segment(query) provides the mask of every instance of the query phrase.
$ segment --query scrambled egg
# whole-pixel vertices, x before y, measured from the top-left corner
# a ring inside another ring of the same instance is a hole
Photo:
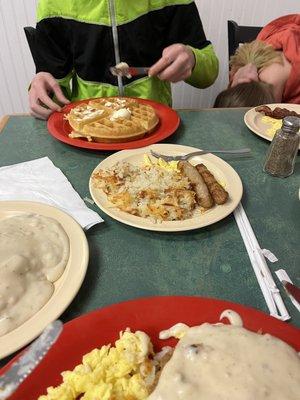
[[[38,400],[74,400],[81,396],[80,400],[143,400],[147,398],[150,393],[150,389],[153,384],[155,376],[155,368],[152,360],[153,348],[149,337],[143,332],[137,330],[134,334],[128,329],[120,335],[120,339],[115,342],[115,348],[108,345],[104,345],[99,349],[95,349],[83,356],[82,364],[78,365],[71,371],[66,371],[62,373],[63,383],[57,387],[49,387],[47,390],[47,395],[40,396]]]
[[[161,167],[163,169],[171,171],[179,171],[178,166],[177,168],[178,162],[176,161],[165,162],[162,158],[159,158],[155,164],[151,161],[150,157],[146,154],[144,154],[144,166],[148,166],[150,167],[154,165]]]
[[[281,128],[282,124],[282,119],[277,119],[267,116],[263,116],[261,120],[264,123],[270,126],[271,127],[266,130],[266,134],[272,138],[273,138],[277,130]]]

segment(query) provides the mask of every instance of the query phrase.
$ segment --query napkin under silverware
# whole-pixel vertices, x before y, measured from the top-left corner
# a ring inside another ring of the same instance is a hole
[[[45,157],[8,166],[0,167],[0,201],[36,201],[54,206],[64,211],[70,215],[86,230],[104,220],[95,212],[89,209],[63,173],[60,169],[56,167],[48,157]]]

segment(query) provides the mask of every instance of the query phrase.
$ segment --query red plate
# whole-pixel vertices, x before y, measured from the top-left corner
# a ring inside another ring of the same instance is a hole
[[[68,134],[71,133],[72,129],[69,124],[64,118],[64,114],[68,112],[76,106],[83,103],[87,103],[91,99],[87,99],[80,101],[71,103],[65,106],[62,110],[62,112],[54,112],[50,117],[47,124],[48,130],[52,136],[63,142],[76,147],[95,150],[118,150],[139,148],[156,143],[172,135],[178,128],[180,121],[178,114],[171,108],[163,104],[161,104],[151,100],[136,98],[138,102],[152,106],[155,110],[160,121],[157,128],[151,133],[140,139],[128,142],[118,143],[107,143],[89,142],[84,139],[73,139],[68,137]]]
[[[204,322],[214,323],[219,321],[219,317],[222,311],[229,308],[239,313],[243,319],[245,327],[253,331],[267,332],[283,340],[299,351],[300,347],[300,335],[298,329],[254,309],[248,308],[238,304],[215,299],[195,297],[165,296],[161,297],[144,298],[125,302],[106,307],[84,315],[65,324],[63,332],[57,341],[34,371],[23,383],[15,394],[11,396],[9,400],[35,399],[40,395],[45,393],[48,386],[58,385],[61,381],[60,372],[72,369],[81,362],[82,356],[94,348],[113,342],[118,338],[118,332],[129,326],[132,331],[142,330],[149,334],[156,349],[160,349],[164,345],[175,345],[175,340],[161,341],[157,338],[160,330],[168,328],[178,322],[183,322],[189,325],[198,325]],[[0,372],[4,373],[4,367]]]

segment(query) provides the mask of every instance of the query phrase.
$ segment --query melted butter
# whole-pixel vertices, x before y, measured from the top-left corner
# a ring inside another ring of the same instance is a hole
[[[266,399],[279,400],[299,400],[300,388],[300,361],[298,353],[282,341],[267,334],[261,335],[249,331],[240,326],[236,326],[219,324],[213,325],[207,323],[197,327],[190,328],[178,343],[170,360],[165,366],[163,370],[157,386],[153,393],[149,396],[148,400],[241,400],[262,400]]]
[[[54,289],[53,283],[62,275],[69,258],[69,243],[67,235],[59,223],[52,219],[43,216],[26,214],[0,220],[0,336],[5,334],[19,326],[37,312],[49,299],[53,293]]]
[[[73,113],[75,117],[75,120],[79,121],[80,120],[87,120],[94,117],[98,116],[100,117],[104,112],[104,110],[95,109],[95,108],[88,106],[86,108],[84,107],[80,107],[73,109]]]

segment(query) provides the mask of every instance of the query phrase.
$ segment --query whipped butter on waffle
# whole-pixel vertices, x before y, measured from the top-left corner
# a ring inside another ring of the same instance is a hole
[[[115,111],[110,118],[112,121],[118,119],[118,118],[131,119],[131,113],[129,109],[127,108],[122,108],[120,109]]]

